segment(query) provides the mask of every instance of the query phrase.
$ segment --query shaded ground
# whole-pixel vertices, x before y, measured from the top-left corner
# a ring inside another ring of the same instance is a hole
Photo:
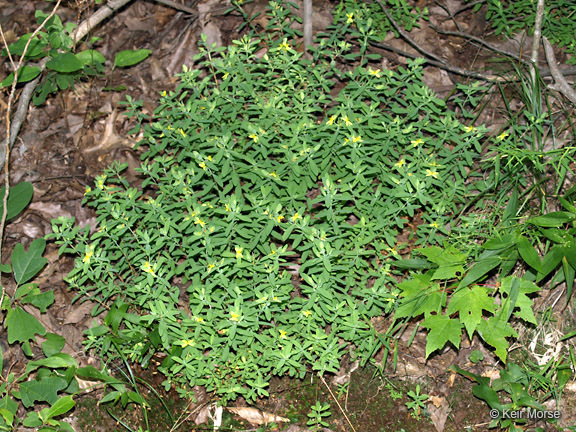
[[[200,32],[208,33],[210,39],[225,45],[238,36],[237,29],[242,20],[236,15],[222,15],[229,5],[223,2],[209,1],[193,5],[202,13],[192,17],[168,7],[145,1],[138,1],[126,7],[95,33],[103,39],[96,46],[109,58],[125,47],[152,49],[153,55],[142,64],[82,83],[73,91],[61,92],[40,108],[32,108],[12,154],[11,165],[12,182],[28,181],[34,184],[35,196],[29,209],[8,227],[3,253],[6,257],[18,241],[26,245],[50,232],[50,219],[60,216],[74,216],[80,226],[94,222],[93,213],[80,205],[85,189],[106,166],[115,160],[128,162],[132,168],[138,164],[139,152],[131,149],[137,138],[125,138],[132,125],[123,118],[117,103],[128,95],[144,101],[144,108],[151,114],[160,92],[175,87],[173,74],[179,72],[182,64],[190,64]],[[259,402],[263,410],[291,419],[290,431],[304,430],[310,408],[317,401],[330,403],[332,416],[327,419],[333,431],[351,431],[342,411],[359,432],[426,431],[441,430],[437,416],[446,418],[445,431],[485,430],[490,420],[487,405],[472,396],[470,382],[446,371],[451,364],[459,364],[481,374],[497,363],[477,342],[456,352],[447,350],[425,362],[425,335],[419,332],[410,348],[401,350],[397,370],[381,376],[373,369],[352,372],[349,383],[329,384],[343,412],[322,383],[316,377],[303,381],[285,379],[275,380],[270,390],[271,398]],[[58,257],[54,246],[49,244],[46,256],[50,262],[36,282],[42,287],[55,290],[56,304],[45,314],[37,317],[50,332],[64,335],[68,344],[65,349],[85,364],[98,363],[82,350],[82,332],[92,324],[91,305],[72,304],[74,293],[68,292],[62,279],[74,265],[68,257]],[[139,375],[154,388],[167,407],[163,407],[158,397],[146,386],[139,387],[149,402],[150,430],[155,431],[170,430],[176,418],[184,421],[178,430],[209,430],[209,425],[197,426],[192,422],[198,412],[189,413],[187,404],[175,395],[161,391],[162,379],[148,371],[138,371]],[[455,38],[440,36],[425,25],[411,35],[430,50],[438,49],[447,62],[459,67],[483,69],[489,57],[471,44]],[[98,390],[80,397],[71,421],[79,431],[102,431],[125,430],[101,407],[97,407]],[[16,36],[30,30],[35,8],[47,9],[52,5],[38,2],[10,2],[0,0],[2,26]],[[441,95],[447,95],[456,81],[465,79],[436,68],[427,68],[425,82]],[[407,409],[407,391],[415,388],[416,382],[422,386],[422,393],[433,395],[438,406],[428,402],[429,409],[418,414]],[[78,0],[59,10],[63,20],[79,21],[89,15],[92,5]],[[459,16],[464,30],[478,36],[485,35],[485,23],[480,13],[475,15],[468,11]],[[136,429],[142,414],[140,406],[125,410],[117,407],[110,410],[117,418]],[[374,49],[384,55],[383,67],[393,68],[404,62],[404,58],[385,50]],[[237,416],[227,413],[223,424],[231,430],[251,429],[249,424],[242,424]],[[447,30],[454,30],[441,9],[430,6],[434,23],[444,24]],[[475,368],[467,359],[473,348],[483,350],[487,360]],[[11,349],[5,344],[5,364],[19,364],[20,349]],[[325,23],[334,4],[327,1],[319,5],[318,16]],[[495,128],[502,119],[491,118],[489,109],[483,120]],[[411,50],[404,41],[388,41],[391,45],[403,50]],[[250,9],[251,13],[263,10],[264,3],[256,2]],[[568,394],[565,410],[574,405]],[[508,42],[507,48],[518,49],[514,42]],[[437,420],[435,428],[431,416]]]

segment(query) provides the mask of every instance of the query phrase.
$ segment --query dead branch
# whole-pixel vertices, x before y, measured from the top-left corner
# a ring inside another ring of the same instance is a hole
[[[542,40],[544,47],[545,54],[547,61],[552,77],[554,78],[555,84],[547,86],[551,89],[555,90],[561,93],[575,105],[576,105],[576,93],[573,88],[569,85],[560,71],[558,67],[556,59],[554,54],[553,49],[547,38],[543,36]]]

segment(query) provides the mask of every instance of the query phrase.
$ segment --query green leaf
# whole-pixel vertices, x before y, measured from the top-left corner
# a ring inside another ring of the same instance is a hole
[[[505,249],[514,245],[515,243],[516,236],[512,234],[508,234],[503,236],[495,238],[492,238],[486,241],[482,246],[485,249],[492,250],[496,250]]]
[[[576,217],[576,215],[569,212],[561,211],[553,212],[540,216],[533,218],[528,219],[526,222],[532,224],[536,226],[545,227],[560,227],[566,223],[573,221]]]
[[[502,281],[500,289],[510,297],[502,304],[502,312],[507,319],[514,313],[515,316],[533,324],[537,324],[537,322],[532,309],[533,302],[527,295],[541,290],[540,288],[532,282],[512,276],[508,276]],[[517,308],[519,310],[513,310]]]
[[[75,72],[83,68],[83,64],[76,56],[76,55],[70,52],[66,52],[57,55],[49,61],[47,62],[46,67],[52,70],[63,73],[70,73]]]
[[[43,268],[47,261],[42,255],[45,249],[46,243],[44,239],[40,238],[33,241],[30,246],[28,252],[26,252],[22,244],[17,244],[11,256],[15,279],[19,285],[26,282],[32,278]]]
[[[459,283],[458,288],[464,287],[469,285],[478,280],[487,274],[493,269],[499,265],[502,261],[500,257],[490,257],[477,262],[465,275]]]
[[[28,408],[33,406],[35,401],[44,401],[54,405],[58,399],[58,395],[57,393],[67,387],[66,381],[62,378],[53,376],[49,376],[39,380],[27,381],[20,384],[20,392],[23,405]]]
[[[29,371],[39,367],[46,367],[52,369],[64,368],[73,367],[78,367],[76,360],[68,354],[64,353],[57,353],[47,358],[31,361],[27,364],[26,370]]]
[[[76,56],[80,62],[84,65],[88,65],[101,64],[105,63],[106,59],[101,53],[95,50],[85,50],[76,54]]]
[[[43,409],[41,416],[45,422],[50,419],[64,414],[69,411],[75,406],[75,402],[70,394],[60,398],[49,408],[44,410]]]
[[[530,242],[527,238],[523,236],[519,236],[516,242],[520,255],[526,263],[537,271],[542,272],[542,265],[538,254],[532,246]]]
[[[35,334],[44,335],[46,332],[45,328],[42,326],[34,316],[24,311],[21,307],[17,306],[16,308],[9,311],[5,321],[5,325],[7,329],[9,345],[15,342],[15,341],[26,342],[34,338]]]
[[[471,288],[466,287],[456,291],[451,298],[446,311],[449,316],[458,311],[460,320],[466,328],[470,340],[480,321],[482,321],[483,311],[484,310],[492,314],[495,308],[494,301],[489,295],[485,288],[476,285]]]
[[[134,65],[143,61],[149,56],[152,51],[147,49],[142,49],[138,50],[128,50],[122,51],[116,54],[114,62],[114,67],[128,67]]]
[[[477,331],[485,342],[495,348],[496,355],[505,363],[507,356],[507,352],[509,345],[506,339],[508,337],[517,337],[518,335],[508,322],[502,320],[495,316],[491,316],[488,320],[482,320],[478,326]]]
[[[458,350],[462,335],[462,325],[458,319],[452,319],[446,315],[430,315],[423,321],[421,325],[430,330],[427,338],[426,349],[426,359],[433,352],[444,347],[449,340]]]
[[[555,269],[556,269],[561,262],[563,257],[565,256],[565,248],[559,245],[553,245],[550,249],[546,255],[542,259],[542,268],[537,277],[536,282],[538,282],[543,279],[547,276]]]
[[[27,206],[30,202],[33,196],[34,190],[32,184],[28,182],[21,182],[10,188],[10,192],[7,203],[7,215],[6,220],[9,220],[20,214]],[[3,214],[3,199],[5,191],[5,187],[0,188],[0,214]]]
[[[37,77],[41,72],[39,68],[31,66],[25,65],[19,69],[18,76],[18,83],[23,83],[31,81]],[[14,80],[14,73],[12,72],[0,83],[0,87],[6,87],[12,85]]]
[[[47,333],[44,337],[47,339],[42,344],[42,351],[46,357],[50,357],[55,354],[60,353],[66,342],[65,338],[59,335],[51,333]]]

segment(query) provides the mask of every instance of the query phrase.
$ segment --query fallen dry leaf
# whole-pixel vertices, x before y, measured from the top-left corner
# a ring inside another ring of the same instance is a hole
[[[445,397],[430,396],[429,400],[433,403],[428,406],[428,410],[431,419],[435,427],[438,432],[443,432],[444,428],[450,409],[449,405]]]
[[[258,409],[249,407],[241,407],[237,408],[233,407],[227,407],[226,409],[231,412],[241,417],[246,420],[252,424],[258,425],[267,424],[274,422],[290,422],[290,420],[286,418],[262,411]]]

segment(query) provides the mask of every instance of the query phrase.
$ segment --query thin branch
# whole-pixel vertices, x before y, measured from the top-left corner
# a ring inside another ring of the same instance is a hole
[[[437,33],[450,36],[454,36],[459,37],[473,41],[494,52],[510,57],[514,59],[528,64],[527,60],[521,58],[517,55],[508,51],[499,48],[493,45],[478,37],[471,35],[467,33],[456,31],[451,31],[443,30],[433,25],[428,26],[437,32]]]
[[[548,87],[561,93],[575,105],[576,105],[576,93],[573,88],[569,85],[560,71],[557,65],[557,62],[554,54],[553,49],[546,37],[542,37],[542,40],[547,61],[551,74],[555,81],[555,85],[549,85]]]
[[[536,14],[532,48],[531,59],[531,72],[532,82],[535,83],[536,81],[536,70],[538,63],[540,43],[542,27],[543,18],[544,14],[544,4],[545,0],[538,0]]]

